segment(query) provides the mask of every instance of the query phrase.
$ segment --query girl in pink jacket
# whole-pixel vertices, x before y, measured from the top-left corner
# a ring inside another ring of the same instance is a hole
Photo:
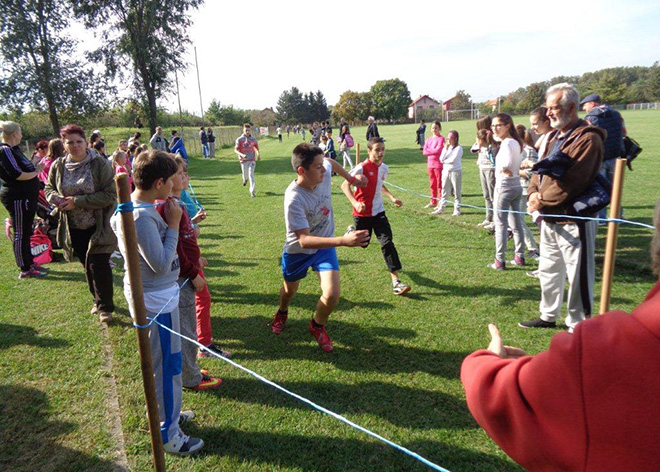
[[[430,183],[430,188],[431,198],[429,203],[424,208],[429,208],[438,206],[440,197],[442,192],[442,170],[443,166],[440,160],[440,156],[444,147],[445,139],[441,134],[441,125],[439,121],[434,121],[431,127],[432,135],[425,140],[423,151],[423,155],[427,156],[427,164]]]

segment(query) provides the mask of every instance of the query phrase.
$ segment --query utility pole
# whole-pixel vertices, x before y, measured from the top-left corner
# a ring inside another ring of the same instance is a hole
[[[204,122],[204,113],[203,109],[202,100],[201,85],[199,75],[199,70],[197,56],[196,46],[194,47],[195,59],[196,67],[198,84],[199,94],[202,123]]]
[[[175,70],[175,76],[177,95],[178,104],[179,110],[180,126],[181,138],[183,138],[184,130],[183,131],[182,116],[182,111],[180,99],[179,85],[178,80],[178,75],[176,67]]]

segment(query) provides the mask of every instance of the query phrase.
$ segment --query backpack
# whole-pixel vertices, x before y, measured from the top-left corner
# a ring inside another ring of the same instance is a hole
[[[350,134],[346,134],[344,137],[344,140],[346,147],[350,148],[354,146],[354,141],[351,135]]]
[[[624,156],[622,156],[626,158],[628,168],[632,171],[631,163],[643,150],[635,140],[627,136],[624,136],[623,140],[624,150],[625,148]]]
[[[52,243],[48,235],[44,230],[41,225],[37,225],[34,230],[32,235],[30,238],[30,247],[34,262],[40,265],[44,265],[52,262],[53,256]]]

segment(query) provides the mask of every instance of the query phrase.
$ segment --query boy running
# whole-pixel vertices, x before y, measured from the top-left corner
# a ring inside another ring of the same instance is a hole
[[[260,160],[260,155],[258,142],[256,138],[251,135],[251,126],[248,122],[243,125],[243,133],[240,137],[236,139],[235,146],[235,151],[238,156],[242,171],[242,185],[245,186],[249,180],[250,186],[249,187],[251,198],[256,197],[255,186],[255,171],[256,161]]]
[[[351,182],[347,181],[342,184],[342,190],[353,206],[353,215],[356,226],[350,226],[347,235],[356,230],[367,230],[370,236],[373,229],[380,244],[385,261],[391,276],[394,294],[399,296],[412,290],[410,286],[400,281],[397,273],[402,268],[393,240],[392,231],[385,211],[381,194],[385,194],[398,208],[402,205],[401,201],[393,196],[384,184],[388,174],[388,166],[383,163],[385,146],[382,138],[376,137],[368,140],[368,159],[354,167],[350,172],[351,176],[365,175],[369,179],[366,188],[360,188],[353,194],[350,188]]]
[[[323,293],[317,304],[316,310],[308,329],[325,352],[333,352],[333,345],[325,329],[329,316],[338,304],[340,293],[339,266],[335,248],[339,246],[367,246],[369,237],[367,231],[358,231],[339,237],[334,237],[334,218],[331,197],[331,175],[334,171],[357,186],[362,187],[366,186],[366,179],[363,175],[352,176],[335,161],[330,159],[324,159],[321,149],[309,143],[301,143],[293,150],[292,165],[297,174],[297,179],[290,184],[285,192],[284,205],[284,213],[287,232],[282,260],[283,285],[280,295],[280,305],[271,325],[272,332],[277,335],[283,330],[288,316],[288,307],[299,286],[300,280],[306,276],[310,267],[318,274]]]

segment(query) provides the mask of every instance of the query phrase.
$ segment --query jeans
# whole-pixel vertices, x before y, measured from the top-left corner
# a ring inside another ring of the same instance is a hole
[[[601,166],[600,173],[605,177],[611,182],[613,183],[614,177],[614,172],[617,159],[610,159],[603,162]],[[598,214],[598,218],[603,218],[601,219],[607,218],[607,206],[606,208],[601,209]]]
[[[522,215],[515,213],[509,213],[501,210],[513,210],[518,211],[519,207],[519,202],[522,197],[522,188],[520,186],[509,188],[497,188],[495,194],[495,206],[496,210],[494,215],[496,236],[496,253],[495,258],[500,262],[506,262],[507,231],[510,223],[513,229],[515,247],[514,251],[516,256],[523,257],[524,253],[522,221]]]
[[[203,156],[204,158],[208,158],[210,154],[210,151],[208,143],[202,143],[202,150]]]

